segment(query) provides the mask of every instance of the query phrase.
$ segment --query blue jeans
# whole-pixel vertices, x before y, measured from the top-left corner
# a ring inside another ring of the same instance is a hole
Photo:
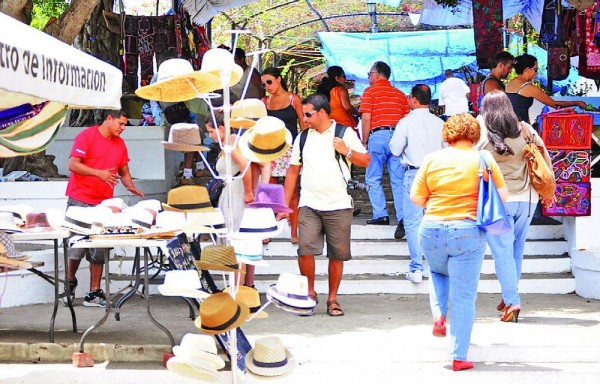
[[[466,360],[475,316],[475,304],[477,296],[477,288],[486,245],[484,232],[478,228],[472,220],[438,221],[422,220],[419,230],[420,243],[424,254],[430,266],[435,295],[437,300],[429,300],[433,305],[437,304],[438,308],[432,308],[433,315],[440,314],[447,318],[449,301],[453,307],[450,313],[450,340],[453,360]]]
[[[386,205],[386,201],[383,189],[381,185],[384,164],[388,170],[397,220],[399,221],[403,219],[403,185],[404,169],[400,162],[400,158],[392,155],[389,147],[389,143],[394,132],[391,130],[380,130],[369,135],[368,144],[368,151],[371,157],[370,163],[366,171],[365,181],[369,186],[369,197],[373,210],[373,219],[389,216]]]
[[[403,184],[403,202],[404,224],[405,231],[411,260],[409,266],[409,271],[414,272],[418,270],[423,272],[423,259],[422,250],[420,245],[418,232],[420,223],[424,212],[423,208],[412,203],[410,199],[410,192],[413,181],[418,170],[414,169],[405,170]]]
[[[495,269],[501,288],[503,300],[506,305],[520,305],[520,297],[518,293],[518,285],[521,274],[524,250],[528,229],[532,220],[537,203],[521,202],[510,202],[505,204],[505,206],[512,224],[511,230],[507,233],[500,236],[487,235],[487,240],[490,247],[495,264]]]

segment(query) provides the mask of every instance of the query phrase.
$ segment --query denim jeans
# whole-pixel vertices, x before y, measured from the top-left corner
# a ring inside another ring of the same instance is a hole
[[[389,147],[389,143],[394,132],[391,130],[380,130],[369,135],[368,144],[368,151],[371,157],[370,163],[366,171],[365,181],[369,186],[369,197],[373,210],[373,219],[389,216],[386,205],[386,201],[383,189],[381,185],[384,164],[388,170],[397,220],[399,221],[403,219],[403,185],[404,169],[400,162],[400,158],[392,155]]]
[[[501,286],[502,296],[506,305],[520,305],[520,297],[518,293],[518,285],[521,274],[525,242],[529,226],[532,220],[534,211],[537,203],[521,202],[509,202],[504,204],[512,224],[511,230],[507,233],[500,236],[487,235],[487,240],[491,250],[495,265],[496,274]]]
[[[434,315],[441,314],[447,318],[449,301],[453,307],[450,313],[450,340],[453,360],[466,360],[475,316],[475,304],[477,296],[477,288],[486,245],[484,232],[478,228],[472,220],[438,221],[422,220],[419,230],[420,243],[425,257],[430,265],[431,273],[436,299],[429,302],[439,307],[431,309]]]
[[[418,270],[423,272],[423,259],[422,250],[420,245],[418,232],[420,223],[424,212],[423,208],[411,202],[410,197],[410,191],[415,176],[418,170],[414,169],[405,170],[403,184],[403,204],[404,226],[411,260],[409,266],[409,271],[414,272]]]

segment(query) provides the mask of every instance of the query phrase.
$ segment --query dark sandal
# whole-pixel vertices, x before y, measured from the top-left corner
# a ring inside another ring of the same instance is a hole
[[[344,316],[344,313],[339,304],[337,301],[328,301],[327,304],[327,314],[330,316],[335,317],[340,316]]]

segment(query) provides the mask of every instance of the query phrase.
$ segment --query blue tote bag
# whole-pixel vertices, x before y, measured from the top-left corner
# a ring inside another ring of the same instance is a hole
[[[492,235],[501,235],[507,232],[511,229],[511,224],[503,202],[493,181],[491,174],[492,173],[482,153],[480,151],[479,174],[479,191],[477,211],[477,218],[476,223],[479,228]],[[488,182],[484,178],[484,172],[488,172]]]

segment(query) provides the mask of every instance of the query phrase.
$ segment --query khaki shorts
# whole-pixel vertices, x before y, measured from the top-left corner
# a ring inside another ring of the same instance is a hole
[[[321,211],[306,207],[300,207],[299,212],[299,220],[298,224],[299,232],[299,242],[298,255],[321,255],[323,251],[325,236],[327,241],[327,257],[335,260],[346,261],[351,259],[350,244],[351,226],[353,215],[353,208],[330,211]]]
[[[106,257],[108,257],[111,248],[73,248],[69,247],[67,251],[67,255],[69,259],[76,260],[81,260],[85,257],[91,264],[104,264]],[[95,205],[86,203],[70,198],[69,198],[67,202],[67,207],[71,206],[86,207],[92,207]]]

